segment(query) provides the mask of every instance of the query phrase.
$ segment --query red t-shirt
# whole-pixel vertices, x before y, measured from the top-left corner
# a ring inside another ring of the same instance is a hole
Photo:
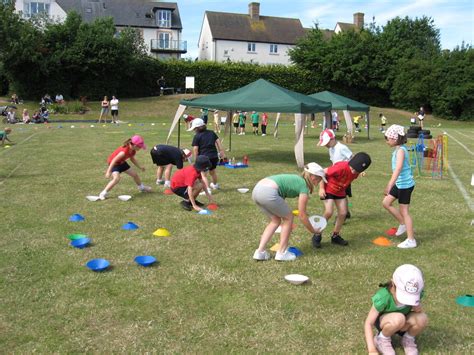
[[[182,187],[187,187],[191,186],[192,187],[197,179],[201,179],[201,173],[197,171],[193,165],[190,165],[183,168],[184,169],[177,170],[171,179],[171,187],[173,190]]]
[[[118,148],[108,157],[107,162],[109,166],[112,161],[120,152],[124,152],[125,153],[125,157],[116,162],[116,165],[120,165],[128,159],[132,157],[136,154],[136,151],[131,148],[129,144],[125,147],[122,146]]]
[[[345,190],[351,183],[355,179],[360,175],[357,173],[353,174],[350,167],[348,161],[342,161],[336,163],[328,168],[326,175],[327,183],[325,186],[325,192],[337,196],[341,196],[341,197],[346,195]]]

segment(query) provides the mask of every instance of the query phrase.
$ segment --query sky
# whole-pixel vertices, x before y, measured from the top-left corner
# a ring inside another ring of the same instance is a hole
[[[303,0],[257,0],[260,4],[260,15],[293,18],[299,18],[304,27],[313,27],[316,22],[320,29],[334,29],[337,22],[353,23],[353,14],[357,12],[365,13],[365,24],[371,23],[374,17],[376,25],[383,26],[390,20],[398,16],[403,18],[407,16],[411,18],[426,16],[433,19],[436,28],[440,30],[440,41],[443,49],[452,49],[464,42],[472,45],[474,34],[474,0],[400,0],[396,1],[380,0],[354,0],[326,1],[316,0],[311,1]],[[168,2],[177,1],[183,26],[182,39],[186,41],[188,51],[182,58],[196,58],[198,51],[197,45],[205,11],[211,11],[247,14],[250,0],[229,0],[225,1],[207,0],[164,0]]]

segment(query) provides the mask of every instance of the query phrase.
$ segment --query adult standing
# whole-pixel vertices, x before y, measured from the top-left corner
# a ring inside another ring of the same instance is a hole
[[[425,111],[423,106],[421,106],[419,111],[418,113],[418,117],[420,124],[421,129],[423,129],[423,124],[425,116]]]
[[[110,103],[107,96],[104,96],[104,97],[101,103],[101,111],[98,123],[101,123],[102,117],[104,117],[104,123],[106,123],[106,119],[109,111],[109,107]]]
[[[166,86],[166,82],[164,78],[164,76],[161,76],[157,81],[157,83],[160,89],[160,95],[161,97],[164,93],[164,90]]]
[[[180,149],[176,147],[168,145],[155,145],[150,152],[154,164],[158,165],[157,172],[157,176],[156,185],[165,185],[165,187],[170,188],[170,182],[171,172],[174,164],[178,169],[183,169],[183,162],[187,160],[191,163],[191,158],[192,152],[188,149]],[[163,175],[163,170],[165,174],[165,180],[162,179]]]
[[[110,100],[111,111],[112,119],[112,123],[118,123],[118,116],[119,104],[119,100],[114,96],[112,96],[112,100]]]

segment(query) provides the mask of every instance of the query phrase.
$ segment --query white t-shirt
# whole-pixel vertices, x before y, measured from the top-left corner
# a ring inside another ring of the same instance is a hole
[[[110,101],[111,109],[112,110],[118,110],[118,108],[119,100],[117,99],[113,99]]]
[[[335,146],[330,148],[329,149],[330,160],[331,160],[333,164],[334,164],[341,161],[349,161],[352,156],[352,153],[350,149],[345,145],[339,142],[337,142]]]

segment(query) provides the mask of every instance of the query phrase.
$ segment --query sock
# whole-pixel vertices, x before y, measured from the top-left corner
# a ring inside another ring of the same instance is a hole
[[[105,195],[108,193],[106,192],[108,191],[104,190],[99,194],[101,195]]]
[[[378,337],[382,338],[383,339],[390,339],[391,337],[384,336],[381,330],[378,335]]]
[[[138,188],[141,190],[145,189],[144,188],[144,186],[142,182],[139,186],[138,184]]]
[[[409,339],[415,339],[415,336],[410,335],[407,331],[403,336]]]

